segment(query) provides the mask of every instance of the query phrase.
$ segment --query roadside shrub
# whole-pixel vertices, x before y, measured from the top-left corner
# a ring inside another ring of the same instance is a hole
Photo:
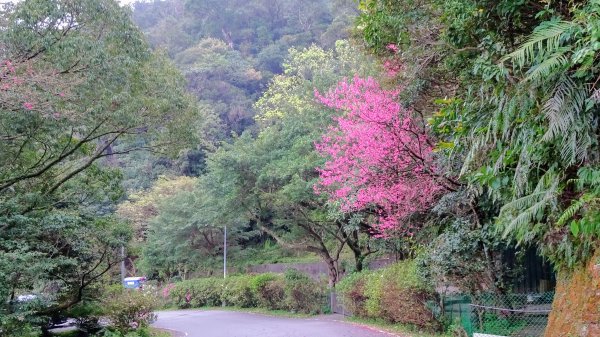
[[[201,279],[196,279],[190,282],[189,283],[189,294],[188,298],[191,307],[195,307],[214,306],[221,305],[221,289],[222,285],[219,279],[212,278],[205,278]]]
[[[436,320],[426,303],[435,299],[435,293],[427,283],[422,280],[417,271],[417,264],[412,260],[406,260],[380,270],[353,274],[344,279],[338,284],[337,291],[341,296],[342,302],[355,316],[367,318],[381,318],[389,322],[407,324],[423,329],[432,330],[438,330],[442,327]]]
[[[408,324],[427,330],[440,330],[441,324],[437,322],[432,312],[426,305],[427,301],[431,300],[432,294],[426,291],[413,288],[401,288],[393,283],[384,285],[383,295],[381,299],[381,317],[390,322]]]
[[[166,294],[172,303],[179,308],[186,308],[190,307],[190,301],[191,297],[190,292],[190,281],[183,281],[177,283],[176,282],[174,286],[170,286],[168,291]]]
[[[251,285],[252,276],[234,276],[223,280],[223,289],[221,294],[221,298],[225,303],[225,305],[232,306],[236,306],[244,308],[253,307],[257,306],[257,299]]]
[[[125,332],[107,330],[100,336],[105,337],[168,337],[172,336],[169,333],[165,332],[156,331],[152,331],[148,328],[144,328],[133,331]]]
[[[367,273],[365,276],[364,294],[366,298],[365,305],[365,309],[367,316],[373,318],[377,318],[381,317],[381,301],[382,293],[383,289],[382,284],[390,280],[384,279],[383,270],[380,270],[376,272]]]
[[[75,319],[77,327],[82,330],[86,332],[92,333],[100,330],[101,326],[99,323],[100,318],[103,314],[102,307],[96,302],[87,302],[82,302],[69,309],[66,315]]]
[[[41,335],[41,330],[39,327],[24,321],[18,317],[14,316],[10,317],[6,316],[0,316],[0,336],[7,337],[19,337],[28,336],[32,337]]]
[[[215,278],[200,278],[180,282],[173,285],[169,285],[164,294],[170,298],[173,303],[180,308],[212,306],[216,306],[221,304],[221,299],[223,284],[223,280]]]
[[[255,295],[258,302],[258,306],[261,307],[273,310],[285,309],[285,282],[282,276],[274,273],[267,273],[263,274],[259,274],[254,277],[251,282],[251,287]]]
[[[287,308],[295,312],[311,314],[320,313],[325,299],[323,286],[312,280],[305,274],[293,269],[289,269],[284,275],[285,281],[285,301]]]
[[[355,273],[348,276],[343,279],[337,284],[336,289],[337,293],[340,295],[340,299],[346,310],[347,310],[354,315],[360,317],[368,317],[366,306],[366,303],[368,298],[365,293],[365,286],[368,274],[364,272],[360,273]]]
[[[325,290],[323,285],[311,279],[306,275],[296,270],[290,270],[284,275],[272,273],[249,275],[231,276],[226,279],[216,278],[203,278],[183,281],[167,286],[162,290],[161,295],[169,298],[171,302],[180,308],[211,306],[219,306],[223,303],[228,306],[235,306],[244,308],[255,307],[260,307],[273,310],[290,310],[301,313],[321,313],[325,302]]]
[[[120,332],[126,332],[148,327],[156,318],[154,311],[157,307],[157,300],[154,293],[133,289],[125,289],[120,285],[117,287],[109,287],[105,293],[105,297],[102,301],[101,305],[105,316],[109,319],[113,328]]]

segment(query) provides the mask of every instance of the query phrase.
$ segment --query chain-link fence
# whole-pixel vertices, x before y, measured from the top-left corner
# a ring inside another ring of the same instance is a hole
[[[443,297],[440,302],[430,302],[428,305],[437,318],[445,322],[461,326],[469,337],[494,337],[498,336],[515,337],[540,337],[544,335],[550,311],[554,293],[548,292],[546,293],[511,294],[498,294],[488,293],[476,296],[457,294]],[[329,304],[332,312],[350,316],[351,314],[339,300],[338,296],[332,291],[329,300]]]
[[[467,331],[474,336],[481,334],[498,336],[521,337],[542,337],[547,324],[554,293],[538,293],[536,294],[486,294],[472,298],[472,303],[469,304],[470,310],[470,321],[468,325],[464,324]]]
[[[470,319],[471,308],[470,306],[472,297],[462,294],[449,295],[451,296],[446,295],[442,298],[440,310],[436,310],[436,307],[432,307],[432,311],[436,314],[436,316],[448,323],[458,324],[465,328],[466,332],[470,330],[466,329],[471,326]]]

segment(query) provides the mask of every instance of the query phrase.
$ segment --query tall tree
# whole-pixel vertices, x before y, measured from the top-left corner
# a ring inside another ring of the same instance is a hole
[[[324,96],[317,94],[318,99],[327,106],[341,112],[341,116],[334,117],[335,123],[317,145],[317,150],[328,160],[320,171],[319,191],[327,192],[332,202],[339,202],[343,210],[347,212],[369,210],[377,217],[376,224],[379,231],[378,235],[384,235],[387,230],[402,228],[405,232],[414,234],[414,224],[407,220],[415,212],[421,212],[430,207],[445,188],[452,188],[451,183],[438,173],[432,158],[433,141],[428,134],[423,121],[418,119],[416,114],[402,107],[396,100],[397,92],[382,89],[376,80],[372,78],[363,79],[356,77],[349,83],[344,81]]]
[[[29,314],[36,316],[51,314],[69,307],[91,295],[90,289],[96,285],[120,258],[119,248],[126,244],[131,234],[127,228],[108,215],[121,193],[119,169],[100,165],[100,158],[111,158],[138,150],[173,152],[194,137],[193,120],[203,118],[193,99],[185,93],[185,82],[176,69],[161,55],[152,53],[141,34],[129,19],[129,14],[114,1],[87,0],[67,1],[26,0],[13,4],[4,4],[0,17],[1,62],[0,77],[0,285],[2,331],[18,331],[12,324],[24,324],[14,306],[8,305],[19,293],[37,292],[47,300]]]

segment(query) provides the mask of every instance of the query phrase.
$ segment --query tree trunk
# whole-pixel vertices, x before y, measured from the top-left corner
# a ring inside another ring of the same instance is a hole
[[[597,249],[595,255],[585,267],[580,267],[571,273],[559,271],[558,278],[557,287],[547,328],[544,337],[551,337],[573,336],[582,337],[595,337],[600,336],[600,249]]]
[[[338,279],[338,270],[337,270],[335,261],[332,258],[328,257],[324,257],[324,259],[328,267],[329,271],[329,287],[334,288],[337,283]]]
[[[355,269],[357,272],[361,272],[363,270],[364,266],[364,262],[365,256],[361,254],[358,254],[358,256],[355,252]]]

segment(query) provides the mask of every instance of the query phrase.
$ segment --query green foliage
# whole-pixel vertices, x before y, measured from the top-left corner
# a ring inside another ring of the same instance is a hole
[[[286,0],[253,0],[249,1],[229,0],[216,3],[211,0],[190,1],[182,0],[170,0],[161,2],[138,2],[133,5],[133,19],[143,29],[152,45],[157,48],[166,50],[186,75],[189,87],[198,98],[209,103],[222,121],[220,138],[229,138],[232,132],[240,134],[253,124],[253,103],[261,94],[273,76],[282,72],[282,63],[288,55],[288,49],[295,47],[301,49],[314,44],[331,49],[336,40],[347,38],[347,28],[356,15],[355,4],[349,1],[307,0],[296,1]]]
[[[417,257],[418,269],[419,274],[433,286],[451,286],[460,288],[463,293],[470,294],[475,294],[487,289],[507,289],[513,281],[510,277],[509,269],[502,261],[501,255],[507,244],[498,236],[494,223],[488,223],[480,227],[474,227],[466,218],[458,218],[451,223],[436,237],[428,245]],[[495,276],[492,280],[489,276],[490,272]],[[495,266],[490,270],[490,264]],[[484,251],[480,248],[484,246]]]
[[[417,263],[413,260],[405,260],[383,269],[375,271],[356,273],[348,276],[339,283],[336,289],[341,296],[344,304],[356,316],[366,318],[382,318],[389,322],[407,324],[434,330],[439,329],[440,325],[435,319],[430,309],[426,306],[426,302],[434,299],[433,290],[420,276],[417,270]]]
[[[272,310],[278,310],[285,309],[285,281],[280,275],[269,273],[256,275],[251,282],[251,286],[257,297],[259,307],[266,308]]]
[[[439,137],[437,153],[451,175],[458,175],[472,193],[471,201],[479,214],[485,217],[479,223],[497,222],[500,234],[495,237],[523,245],[534,245],[558,267],[568,269],[590,258],[595,237],[580,241],[581,232],[577,217],[596,217],[593,208],[579,208],[589,200],[589,186],[576,192],[587,196],[582,199],[573,195],[573,187],[569,182],[576,178],[578,169],[596,169],[598,165],[598,102],[596,83],[599,71],[595,62],[600,46],[597,38],[600,4],[594,0],[577,4],[547,3],[541,8],[529,2],[507,0],[503,1],[472,0],[432,1],[420,2],[362,1],[361,6],[362,14],[357,27],[368,47],[388,59],[399,61],[404,67],[400,76],[406,89],[417,88],[416,97],[404,99],[426,116],[431,116],[430,124]],[[430,47],[425,53],[416,41]],[[413,14],[420,11],[419,22],[415,22]],[[595,226],[585,226],[589,232],[595,230]],[[568,221],[575,214],[575,222]]]
[[[481,329],[481,331],[485,331],[486,333],[498,335],[509,335],[514,333],[522,329],[527,323],[525,320],[516,318],[506,317],[502,317],[496,314],[487,312],[482,315],[481,321],[483,322]]]
[[[222,284],[223,289],[222,291],[221,298],[225,305],[241,307],[244,308],[253,307],[257,305],[256,293],[253,288],[252,285],[253,276],[245,275],[243,276],[239,276],[229,277],[224,280]]]
[[[213,307],[223,305],[245,308],[257,307],[272,310],[289,310],[299,313],[315,314],[321,312],[325,299],[325,289],[319,284],[300,272],[287,272],[285,276],[271,273],[252,275],[246,275],[230,276],[225,279],[219,278],[201,278],[188,280],[177,283],[169,292],[168,297],[180,308]]]
[[[33,324],[40,322],[24,322],[23,320],[24,316],[18,317],[0,316],[0,331],[2,334],[2,336],[11,337],[36,337],[40,335],[41,329]],[[31,321],[31,318],[28,319]]]
[[[125,289],[119,284],[105,290],[101,306],[105,317],[109,319],[111,323],[111,328],[121,333],[126,333],[129,331],[148,328],[150,324],[156,320],[156,315],[153,311],[157,309],[157,300],[154,294],[143,290],[131,289]]]
[[[101,326],[100,327],[99,321],[103,314],[103,310],[99,303],[94,301],[85,301],[79,303],[71,308],[66,312],[66,316],[75,319],[77,324],[78,328],[84,331],[93,333],[94,332],[100,330]]]
[[[98,285],[110,278],[111,271],[120,261],[120,248],[127,245],[132,235],[129,227],[111,216],[115,203],[123,196],[122,175],[115,160],[117,156],[144,149],[175,153],[196,137],[194,127],[202,114],[192,98],[186,93],[183,78],[163,55],[151,53],[141,33],[130,20],[128,12],[115,1],[82,0],[72,1],[50,1],[27,0],[3,5],[0,14],[2,53],[0,104],[0,299],[1,330],[9,321],[40,326],[47,322],[47,317],[68,309],[79,302],[98,298]],[[34,294],[41,300],[39,305],[12,305],[19,295]]]
[[[314,142],[320,138],[323,125],[330,123],[332,111],[322,109],[313,98],[315,87],[324,91],[345,77],[358,73],[366,75],[374,73],[374,68],[355,46],[346,41],[337,41],[335,50],[327,50],[314,46],[301,50],[292,48],[284,66],[284,74],[275,77],[263,97],[254,105],[259,112],[256,118],[259,124],[258,132],[246,132],[223,145],[208,157],[206,174],[199,178],[193,191],[180,193],[164,201],[157,210],[159,215],[150,223],[149,238],[143,253],[143,270],[167,278],[177,275],[184,278],[190,277],[192,271],[206,275],[222,262],[222,226],[227,225],[230,245],[228,249],[234,265],[240,266],[249,261],[259,261],[262,253],[270,255],[268,248],[260,249],[255,248],[273,240],[280,244],[273,253],[290,255],[290,251],[329,257],[330,264],[340,246],[340,237],[334,235],[342,222],[328,218],[325,199],[314,194],[313,185],[317,178],[315,169],[324,161],[314,150]],[[233,52],[213,40],[208,44],[223,52]],[[266,231],[271,237],[266,236],[261,233]]]
[[[117,331],[111,330],[107,330],[102,333],[97,336],[99,337],[167,337],[172,336],[167,332],[154,331],[149,328],[142,328],[132,331],[124,332],[116,330]]]
[[[367,308],[367,302],[371,297],[367,296],[365,288],[369,280],[370,273],[366,272],[355,272],[342,279],[336,286],[337,292],[342,295],[342,301],[346,309],[354,315],[358,317],[370,317]],[[372,287],[373,282],[368,284]],[[373,312],[373,307],[370,311]]]
[[[294,312],[313,314],[320,313],[325,301],[325,289],[306,275],[294,269],[289,269],[284,273],[285,285],[285,302],[288,308]]]

